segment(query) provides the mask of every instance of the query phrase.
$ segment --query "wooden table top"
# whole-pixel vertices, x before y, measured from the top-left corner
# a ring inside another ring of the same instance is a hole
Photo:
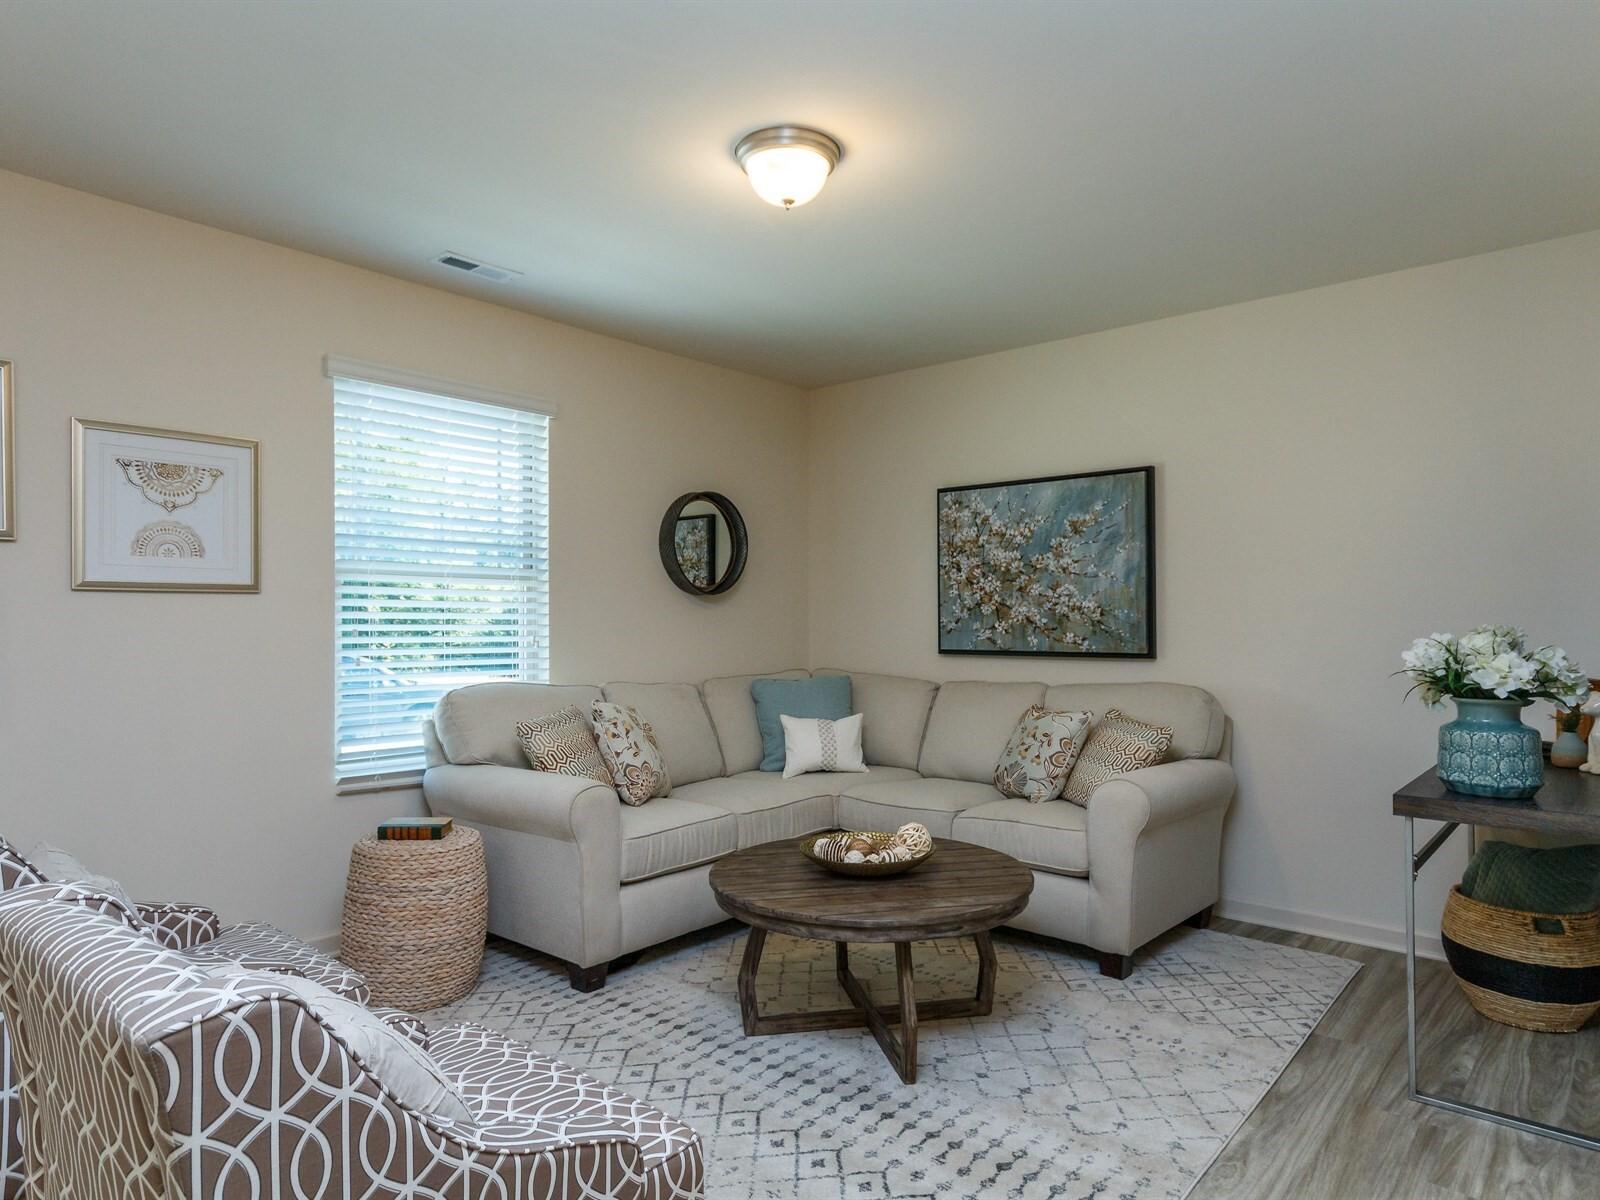
[[[1393,813],[1397,815],[1499,828],[1514,828],[1600,839],[1600,776],[1546,765],[1543,788],[1528,801],[1469,796],[1451,791],[1440,782],[1432,767],[1393,794]]]
[[[996,927],[1024,908],[1033,886],[1032,871],[1012,857],[990,849],[947,839],[935,839],[935,854],[911,872],[886,878],[866,879],[836,875],[802,856],[797,838],[744,849],[717,861],[710,873],[711,888],[724,911],[746,923],[801,936],[841,941],[884,942],[967,935]]]

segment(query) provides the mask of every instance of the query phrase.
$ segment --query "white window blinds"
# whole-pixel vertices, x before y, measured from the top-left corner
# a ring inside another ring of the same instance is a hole
[[[496,680],[548,680],[548,414],[335,375],[335,773],[343,785],[380,784],[423,767],[422,723],[442,693],[461,685]]]

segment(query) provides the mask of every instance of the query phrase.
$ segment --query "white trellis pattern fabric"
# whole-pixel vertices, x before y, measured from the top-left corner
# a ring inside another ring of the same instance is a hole
[[[0,895],[0,1004],[15,1023],[14,1054],[27,1113],[28,1187],[53,1200],[301,1200],[337,1196],[365,1200],[684,1200],[701,1195],[703,1170],[699,1137],[681,1123],[482,1027],[455,1024],[429,1032],[423,1045],[464,1093],[473,1121],[440,1120],[404,1109],[329,1030],[263,974],[213,978],[117,919],[59,899],[62,889],[43,884]]]
[[[368,1003],[370,996],[365,979],[346,965],[268,924],[240,924],[223,930],[215,913],[205,906],[178,903],[140,904],[131,912],[114,899],[80,887],[62,888],[62,895],[116,916],[164,948],[179,951],[197,966],[239,961],[257,970],[295,973],[322,983],[357,1003]],[[24,1178],[21,1103],[4,1013],[0,1010],[0,1200],[22,1200]],[[46,882],[40,870],[0,836],[0,894],[14,887]],[[421,1022],[397,1010],[381,1010],[382,1018],[416,1041]]]

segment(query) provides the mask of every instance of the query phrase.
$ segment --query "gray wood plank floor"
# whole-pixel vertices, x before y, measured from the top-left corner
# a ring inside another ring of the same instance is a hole
[[[1405,972],[1401,954],[1220,919],[1212,928],[1361,961],[1364,967],[1190,1196],[1189,1200],[1593,1200],[1600,1195],[1600,1154],[1417,1104],[1406,1099]],[[1443,963],[1420,962],[1419,1007],[1424,1036],[1420,1046],[1423,1088],[1600,1136],[1600,1020],[1576,1035],[1541,1035],[1514,1030],[1482,1019],[1468,1006]]]

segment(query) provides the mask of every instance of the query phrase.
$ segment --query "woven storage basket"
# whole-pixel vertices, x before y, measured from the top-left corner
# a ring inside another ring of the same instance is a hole
[[[1443,916],[1442,936],[1445,953],[1457,980],[1473,1007],[1486,1017],[1511,1026],[1543,1032],[1577,1032],[1600,1008],[1600,912],[1571,915],[1540,914],[1488,905],[1465,896],[1458,887],[1452,889]]]
[[[464,996],[477,984],[487,928],[487,876],[482,838],[474,829],[458,826],[445,838],[438,841],[361,839],[352,849],[343,913],[341,958],[365,976],[375,1003],[418,1012],[440,1007]]]

